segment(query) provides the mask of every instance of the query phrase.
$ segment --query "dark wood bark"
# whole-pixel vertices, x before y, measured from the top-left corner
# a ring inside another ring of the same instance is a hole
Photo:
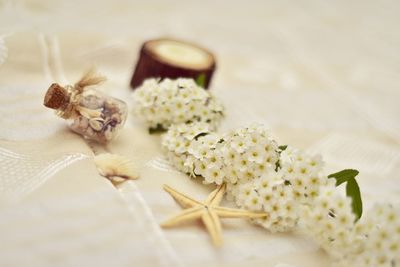
[[[182,77],[192,78],[196,80],[200,75],[204,75],[204,84],[205,88],[209,87],[216,66],[215,59],[212,53],[196,45],[184,42],[168,39],[158,39],[156,40],[151,40],[144,43],[140,51],[139,59],[138,59],[135,70],[132,77],[130,85],[134,89],[142,84],[143,81],[148,78],[169,78],[174,79]],[[195,66],[191,66],[187,64],[180,64],[176,62],[170,62],[161,56],[154,47],[155,42],[163,42],[165,41],[171,41],[178,42],[187,46],[193,47],[195,49],[200,49],[208,55],[208,59],[202,67]]]

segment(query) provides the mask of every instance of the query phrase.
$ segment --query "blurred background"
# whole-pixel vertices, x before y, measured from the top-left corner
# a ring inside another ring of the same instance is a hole
[[[399,148],[400,138],[400,76],[400,56],[398,49],[400,42],[400,6],[397,1],[249,1],[111,1],[2,1],[0,3],[0,36],[8,51],[8,56],[3,56],[3,65],[0,70],[1,93],[13,97],[14,91],[31,86],[35,88],[27,90],[41,98],[45,88],[53,81],[64,83],[75,81],[87,67],[95,66],[109,78],[107,91],[124,98],[130,93],[128,85],[137,59],[140,46],[146,40],[165,36],[193,42],[202,45],[215,53],[217,60],[217,69],[210,89],[223,99],[229,114],[222,129],[235,127],[255,121],[265,123],[284,141],[309,148],[319,140],[336,133],[345,134],[349,140],[343,146],[347,147],[366,135],[390,149]],[[2,137],[17,139],[45,137],[46,124],[40,115],[40,129],[33,127],[37,118],[32,118],[29,125],[30,135],[19,136],[20,130],[2,130]],[[0,111],[7,112],[15,107],[5,105],[10,100],[3,96]],[[337,136],[328,142],[346,142]],[[24,105],[38,105],[33,101],[27,101]],[[8,86],[20,88],[6,90]],[[50,126],[46,131],[51,132],[54,127]]]
[[[360,182],[366,205],[382,200],[398,201],[400,164],[400,1],[379,1],[294,1],[154,1],[102,0],[92,1],[0,0],[0,138],[6,141],[27,141],[54,137],[65,124],[42,106],[43,95],[50,83],[56,81],[62,84],[75,82],[89,66],[95,66],[110,79],[103,89],[109,93],[127,100],[131,91],[129,83],[142,43],[150,38],[171,37],[196,43],[213,51],[218,62],[210,90],[221,98],[227,109],[227,116],[220,131],[257,122],[266,124],[281,143],[289,144],[323,154],[329,171],[352,167],[360,170]],[[146,200],[152,197],[143,190]],[[135,125],[128,121],[127,129]]]
[[[296,128],[303,127],[321,130],[333,129],[362,131],[376,129],[393,139],[399,140],[399,74],[400,55],[397,50],[400,42],[399,19],[399,4],[395,1],[249,1],[112,1],[42,1],[0,1],[0,33],[9,49],[9,57],[0,71],[0,82],[16,84],[15,74],[24,72],[24,79],[20,82],[38,81],[38,76],[46,76],[47,80],[74,80],[88,65],[95,65],[119,86],[127,85],[142,42],[148,39],[166,36],[195,42],[208,48],[216,54],[218,66],[212,90],[217,92],[225,88],[229,98],[233,94],[243,94],[240,98],[252,102],[261,100],[251,93],[255,90],[268,91],[259,106],[255,103],[254,109],[269,110],[259,116],[271,125],[288,125]],[[232,110],[236,116],[255,116],[248,114],[236,114],[238,110]]]

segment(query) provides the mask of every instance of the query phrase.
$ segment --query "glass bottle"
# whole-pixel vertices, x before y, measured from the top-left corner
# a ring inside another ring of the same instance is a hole
[[[56,110],[58,115],[69,122],[69,127],[75,132],[88,139],[95,140],[101,143],[105,143],[117,136],[118,132],[123,126],[126,120],[127,114],[127,106],[125,102],[105,94],[95,89],[91,88],[83,90],[78,90],[72,86],[63,87],[55,83],[50,86],[45,96],[44,103],[45,106]]]

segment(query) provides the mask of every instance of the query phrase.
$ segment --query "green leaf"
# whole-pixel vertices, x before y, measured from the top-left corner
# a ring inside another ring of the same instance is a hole
[[[328,175],[328,178],[334,178],[336,181],[336,186],[338,186],[346,182],[346,195],[352,199],[352,210],[353,212],[356,216],[356,221],[360,219],[362,215],[363,209],[361,195],[359,186],[355,178],[359,173],[359,171],[352,169],[346,169],[341,171]]]
[[[359,186],[356,180],[353,178],[348,181],[346,187],[346,192],[347,196],[351,197],[352,201],[352,210],[353,212],[356,216],[356,221],[360,219],[362,215],[363,209],[361,195]]]
[[[157,134],[162,133],[166,131],[166,129],[162,127],[163,126],[159,124],[155,127],[151,128],[149,128],[149,134]]]
[[[202,73],[198,75],[195,80],[196,84],[201,87],[205,88],[206,77],[205,73]]]
[[[287,145],[280,145],[282,146],[278,146],[278,149],[280,150],[277,151],[279,154],[285,150],[287,150],[285,149],[289,146]],[[275,171],[278,171],[281,167],[280,161],[279,158],[275,164]]]
[[[336,186],[338,186],[343,183],[349,181],[347,180],[354,179],[359,173],[359,171],[352,169],[346,169],[329,175],[328,174],[328,178],[335,178],[336,180]]]
[[[287,149],[288,145],[282,145],[278,147],[281,151],[283,151]]]
[[[200,133],[195,136],[194,135],[194,140],[197,140],[201,137],[206,136],[210,133],[202,132],[204,133]]]

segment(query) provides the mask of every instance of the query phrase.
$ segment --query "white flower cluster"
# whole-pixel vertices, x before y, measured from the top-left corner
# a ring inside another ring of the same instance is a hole
[[[224,114],[224,109],[221,103],[210,92],[205,90],[196,84],[193,79],[180,78],[175,80],[167,79],[161,81],[153,78],[145,80],[143,84],[133,92],[133,114],[147,122],[150,128],[157,128],[161,127],[167,129],[172,125],[183,123],[196,122],[208,122],[214,129],[218,125]]]
[[[249,210],[266,212],[268,216],[261,219],[255,219],[254,222],[273,232],[288,231],[299,225],[325,250],[331,255],[337,265],[342,267],[359,266],[371,267],[400,266],[400,209],[389,205],[381,205],[376,207],[360,221],[355,222],[351,199],[335,188],[336,180],[324,175],[321,156],[312,156],[290,147],[279,147],[262,126],[258,125],[239,129],[226,135],[219,135],[211,131],[211,127],[206,123],[188,125],[188,124],[172,126],[164,137],[163,144],[169,158],[178,169],[194,176],[202,176],[205,183],[227,183],[228,195],[238,206]]]
[[[308,232],[317,242],[324,249],[335,259],[337,266],[350,267],[354,266],[377,267],[391,267],[400,265],[400,206],[396,207],[388,204],[377,204],[374,208],[367,212],[365,217],[354,224],[354,216],[351,210],[351,200],[338,193],[333,186],[327,186],[311,206],[304,207],[304,212],[301,217],[301,220],[307,228]]]
[[[255,223],[259,224],[272,232],[279,232],[288,231],[296,225],[298,218],[298,204],[295,200],[292,188],[286,184],[281,175],[273,170],[268,173],[261,176],[260,178],[251,180],[247,182],[235,185],[232,185],[233,189],[233,196],[236,203],[239,207],[255,211],[264,211],[270,215],[267,217],[253,220]]]
[[[193,169],[194,158],[189,151],[193,147],[192,143],[200,139],[202,140],[205,154],[210,154],[212,144],[211,139],[217,135],[211,131],[211,127],[208,123],[202,122],[204,123],[194,123],[173,125],[169,128],[162,141],[162,146],[165,151],[170,162],[179,170],[192,176],[196,176]],[[206,165],[202,166],[202,168],[207,169]],[[201,153],[199,150],[197,153]]]
[[[261,177],[257,177],[242,184],[238,183],[230,186],[234,198],[237,205],[244,208],[257,211],[263,211],[269,214],[267,218],[255,220],[256,223],[260,224],[267,229],[273,232],[280,232],[287,231],[296,226],[300,216],[299,212],[300,206],[311,202],[319,195],[321,186],[331,183],[327,177],[322,175],[322,161],[320,156],[311,156],[301,151],[288,147],[278,154],[279,158],[272,169],[267,170]]]
[[[302,152],[291,148],[281,151],[277,144],[261,125],[254,125],[233,131],[228,134],[219,136],[203,125],[190,125],[172,126],[163,140],[163,146],[167,151],[168,157],[178,169],[193,176],[202,176],[205,183],[227,183],[229,197],[235,201],[238,206],[251,210],[267,212],[271,215],[264,219],[255,220],[255,222],[274,232],[279,231],[286,231],[296,225],[298,219],[297,204],[306,202],[318,195],[320,185],[327,183],[327,178],[321,175],[322,162],[320,157],[312,157]]]
[[[204,123],[200,124],[194,124],[172,126],[166,135],[163,140],[163,147],[174,154],[174,157],[182,158],[185,162],[183,169],[178,163],[178,169],[196,176],[203,176],[206,183],[212,183],[221,184],[225,182],[232,184],[241,183],[260,177],[269,170],[274,170],[279,157],[278,148],[276,142],[272,140],[263,128],[255,125],[247,128],[240,129],[223,136],[211,132],[209,127]]]
[[[398,204],[396,207],[390,204],[377,204],[367,213],[363,221],[358,222],[355,228],[355,233],[359,235],[355,237],[362,240],[361,249],[348,257],[350,264],[346,264],[349,266],[387,267],[400,266],[400,207]]]
[[[313,199],[319,195],[320,188],[329,182],[328,178],[323,173],[323,168],[324,164],[320,155],[310,155],[303,151],[291,147],[287,147],[280,155],[279,166],[278,170],[281,174],[283,178],[292,188],[295,200],[303,204],[310,203]]]
[[[332,182],[329,182],[326,186],[322,187],[319,194],[310,205],[306,205],[302,206],[301,223],[306,229],[309,234],[315,239],[318,244],[329,253],[335,257],[350,254],[354,251],[358,250],[359,243],[354,240],[351,234],[354,227],[355,216],[354,215],[351,208],[351,199],[342,195],[340,191],[336,190],[335,185],[335,180],[331,179]]]

